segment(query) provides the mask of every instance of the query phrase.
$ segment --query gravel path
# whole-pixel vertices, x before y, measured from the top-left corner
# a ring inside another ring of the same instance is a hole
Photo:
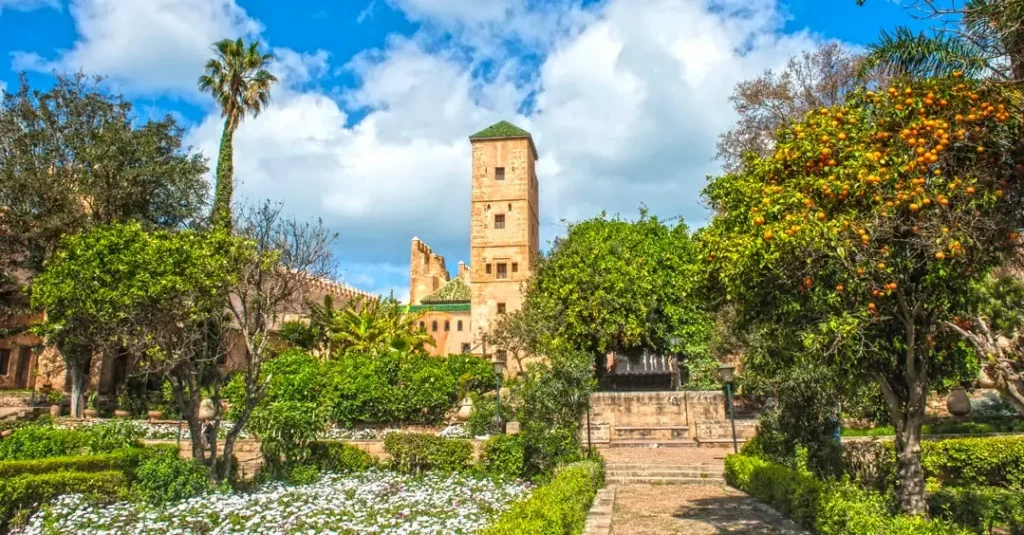
[[[679,534],[707,535],[714,534],[792,535],[808,533],[772,509],[739,491],[723,485],[619,485],[616,490],[614,510],[611,525],[611,535],[646,535]]]

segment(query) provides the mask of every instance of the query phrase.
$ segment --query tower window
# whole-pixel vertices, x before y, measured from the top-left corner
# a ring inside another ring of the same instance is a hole
[[[514,262],[511,265],[511,270],[513,273],[517,273],[518,271],[518,263]]]
[[[462,320],[458,320],[457,323],[457,331],[460,331],[460,333],[463,329],[463,324]]]
[[[444,324],[444,330],[447,331],[445,332],[450,331],[450,322],[446,320]]]
[[[504,167],[496,167],[495,170],[495,179],[501,181],[505,180],[505,171]]]
[[[435,332],[438,330],[438,325],[436,320],[434,321],[432,321],[432,331]]]
[[[488,276],[489,275],[492,273],[492,268],[490,263],[489,263],[485,265],[485,272]]]
[[[461,346],[461,353],[466,354],[470,353],[470,344],[464,342]]]
[[[496,279],[508,279],[507,268],[507,264],[503,263],[497,263],[497,270]]]
[[[425,329],[425,323],[422,321],[420,321],[419,323],[419,327],[422,329]]]
[[[496,214],[494,217],[494,229],[505,229],[505,214]]]
[[[512,211],[512,204],[510,203],[508,203],[508,211]]]
[[[506,304],[504,303],[498,303],[497,306],[497,313],[500,314],[505,314],[506,312]]]

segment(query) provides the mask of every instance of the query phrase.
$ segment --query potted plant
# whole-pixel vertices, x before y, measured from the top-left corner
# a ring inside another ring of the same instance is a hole
[[[126,390],[117,397],[117,408],[114,412],[116,418],[123,419],[128,419],[131,413],[127,409],[130,405],[131,401]]]
[[[87,408],[84,412],[86,418],[96,419],[99,415],[97,408],[97,394],[94,392],[89,395],[88,400]]]
[[[65,395],[60,391],[55,389],[49,391],[46,397],[47,400],[50,405],[49,410],[50,415],[56,418],[60,416],[61,412],[61,405]]]

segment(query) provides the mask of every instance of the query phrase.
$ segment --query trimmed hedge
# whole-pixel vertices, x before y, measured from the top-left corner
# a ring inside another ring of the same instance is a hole
[[[520,435],[493,435],[483,445],[480,463],[481,469],[487,473],[503,477],[516,478],[522,477],[526,468],[524,443]]]
[[[202,494],[212,488],[208,469],[197,460],[181,458],[177,452],[150,456],[141,462],[136,469],[136,480],[132,486],[132,494],[147,503],[156,504],[171,503]]]
[[[31,510],[43,503],[63,494],[83,494],[91,499],[109,501],[126,498],[129,493],[128,480],[122,472],[112,471],[90,472],[62,471],[39,474],[27,474],[0,480],[0,532],[4,532],[12,518],[22,510]]]
[[[604,471],[601,463],[594,461],[583,461],[562,467],[556,470],[553,478],[549,483],[539,487],[525,500],[518,502],[500,516],[496,523],[482,531],[482,535],[574,535],[582,532],[589,509],[598,489],[603,485]]]
[[[872,535],[881,533],[904,535],[950,535],[967,533],[961,529],[943,521],[930,521],[924,518],[889,514],[885,499],[882,495],[862,489],[849,481],[823,482],[806,473],[796,471],[758,458],[741,455],[728,455],[725,460],[726,480],[732,485],[766,503],[804,527],[823,535]]]
[[[1018,491],[992,487],[950,487],[940,489],[928,497],[929,515],[948,520],[979,533],[992,533],[994,527],[1006,530],[1013,535],[1024,535],[1024,494]]]
[[[89,472],[99,472],[113,470],[124,472],[129,480],[133,480],[136,467],[146,459],[163,453],[164,451],[177,453],[177,448],[173,446],[159,446],[144,448],[134,448],[117,451],[112,453],[95,455],[85,455],[14,461],[0,461],[0,479],[16,477],[21,475],[68,471]]]
[[[316,442],[310,445],[311,455],[308,461],[320,470],[326,472],[354,472],[363,471],[375,467],[379,464],[376,458],[364,451],[354,446],[341,442]]]
[[[1024,436],[1004,437],[976,437],[954,438],[937,441],[922,441],[922,466],[930,483],[945,486],[970,486],[974,485],[1004,487],[1024,490]],[[844,444],[844,460],[846,472],[866,486],[882,492],[893,491],[896,483],[896,461],[894,445],[891,441],[880,442],[855,442]]]
[[[394,432],[386,435],[384,441],[384,451],[391,456],[391,465],[401,471],[416,473],[431,470],[451,472],[465,470],[472,466],[473,446],[466,440],[446,438],[427,434]]]

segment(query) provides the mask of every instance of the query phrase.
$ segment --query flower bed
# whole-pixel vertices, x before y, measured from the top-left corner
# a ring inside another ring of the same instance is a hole
[[[64,496],[35,515],[26,526],[13,532],[21,534],[96,533],[142,534],[160,533],[275,534],[287,533],[386,534],[463,534],[474,533],[490,524],[511,505],[529,493],[527,484],[503,483],[461,475],[430,475],[417,477],[373,470],[361,474],[327,475],[311,485],[287,486],[277,482],[264,484],[250,493],[204,495],[164,507],[155,507],[126,502],[109,505],[95,505],[79,495]]]
[[[318,436],[319,440],[381,440],[388,434],[394,432],[401,432],[402,428],[369,428],[349,429],[337,427],[330,427]],[[124,420],[129,424],[139,429],[144,440],[173,440],[178,439],[179,425],[175,423],[154,423],[141,420]],[[117,420],[70,420],[59,423],[61,427],[77,429],[90,426],[103,425],[109,425]],[[448,438],[473,438],[464,425],[452,425],[443,429],[435,434]],[[219,439],[225,439],[227,432],[233,427],[233,422],[222,422],[219,431]],[[180,427],[182,440],[190,440],[191,435],[187,423],[183,422]],[[239,439],[248,439],[253,437],[246,429],[239,433]]]

